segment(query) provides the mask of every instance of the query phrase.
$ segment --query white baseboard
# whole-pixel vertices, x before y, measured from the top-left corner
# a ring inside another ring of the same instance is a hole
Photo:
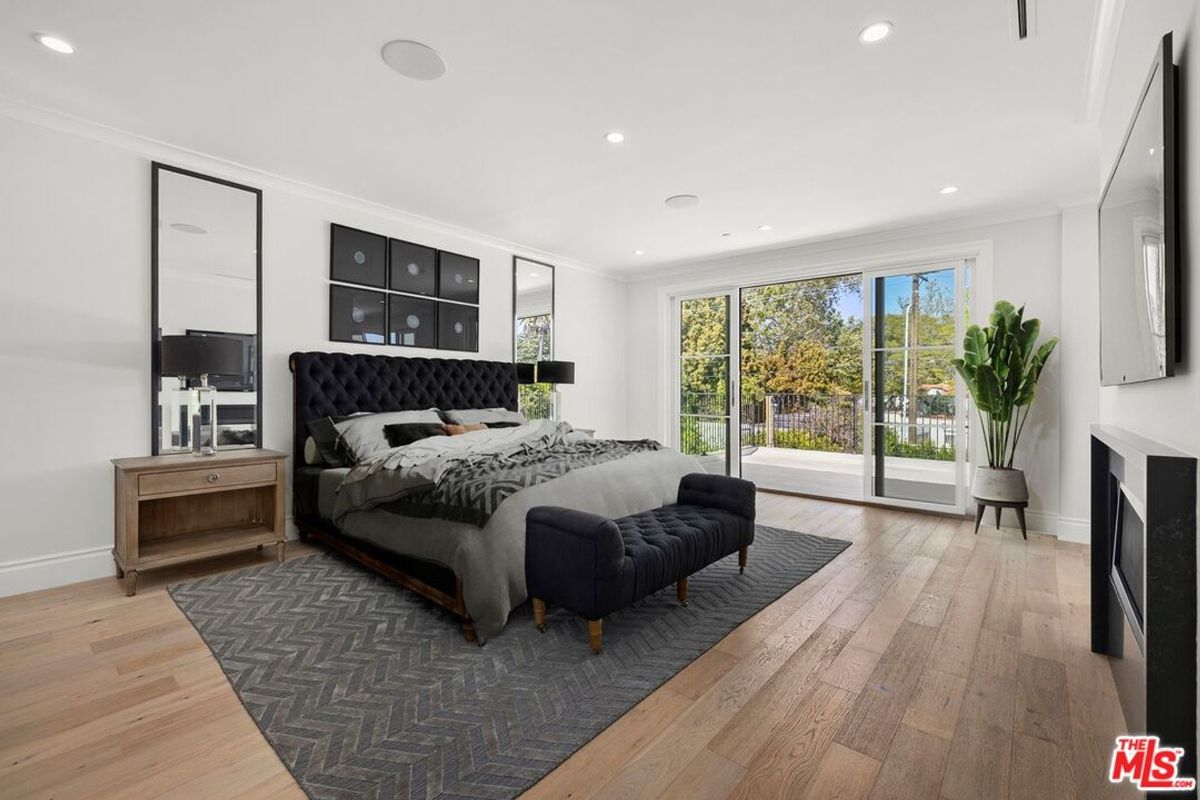
[[[103,546],[0,563],[0,597],[61,586],[72,583],[114,576],[115,570],[111,545]]]
[[[1056,535],[1058,518],[1054,513],[1031,510],[1026,510],[1025,514],[1027,526],[1029,530],[1047,534]],[[1003,514],[1004,523],[1005,527],[1017,527],[1017,522],[1014,512],[1006,509]],[[984,518],[984,526],[992,517],[993,511],[989,509]]]
[[[116,576],[111,544],[103,546],[0,563],[0,597],[53,588],[79,582]],[[298,539],[298,533],[289,515],[286,526],[286,537],[290,540]]]
[[[1086,544],[1091,542],[1091,531],[1089,519],[1064,517],[1060,516],[1058,520],[1058,537],[1064,541]]]

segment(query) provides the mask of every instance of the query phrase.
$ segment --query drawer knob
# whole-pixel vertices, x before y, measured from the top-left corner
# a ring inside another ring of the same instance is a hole
[[[207,479],[209,483],[217,483],[220,479],[220,474],[216,472],[208,474]]]

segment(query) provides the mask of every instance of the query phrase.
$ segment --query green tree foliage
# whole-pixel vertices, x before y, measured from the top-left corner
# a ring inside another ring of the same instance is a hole
[[[848,276],[816,279],[757,287],[743,291],[741,307],[742,381],[742,402],[759,402],[768,394],[792,393],[812,395],[861,393],[862,321],[860,316],[845,316],[841,310],[844,304],[861,306],[861,278]]]
[[[811,399],[789,411],[793,425],[802,416],[807,427],[815,425],[812,409],[823,404],[852,403],[863,391],[862,359],[863,355],[862,282],[860,275],[802,280],[745,289],[732,313],[740,317],[741,406],[759,406],[757,419],[761,422],[761,404],[768,395],[797,395]],[[890,350],[884,357],[882,387],[893,410],[907,409],[911,428],[906,437],[889,428],[888,454],[953,459],[953,448],[918,443],[918,417],[936,414],[945,405],[953,412],[953,397],[932,397],[927,388],[944,384],[953,393],[956,327],[953,271],[886,277],[878,287],[886,301],[882,321],[883,345]],[[725,297],[686,299],[681,305],[681,412],[686,416],[719,416],[725,414],[730,346],[726,336],[731,310]],[[778,427],[775,432],[775,446],[851,452],[861,437]],[[718,450],[724,442],[709,442],[711,425],[685,420],[686,440],[706,443],[696,449]],[[745,444],[754,444],[758,430],[746,434]],[[845,425],[856,426],[855,414],[845,414]]]

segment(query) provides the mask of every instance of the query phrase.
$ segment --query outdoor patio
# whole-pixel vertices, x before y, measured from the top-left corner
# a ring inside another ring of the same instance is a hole
[[[864,460],[862,455],[772,447],[746,447],[742,454],[742,476],[763,488],[829,497],[860,500],[864,498],[863,466]],[[885,461],[885,495],[894,498],[952,505],[955,501],[954,461],[897,457],[887,457]],[[710,471],[724,471],[724,453],[708,455],[701,459]]]

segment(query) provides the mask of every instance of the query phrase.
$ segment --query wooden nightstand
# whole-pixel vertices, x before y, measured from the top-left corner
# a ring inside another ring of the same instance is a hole
[[[285,453],[256,449],[224,451],[205,457],[182,455],[114,459],[115,475],[115,544],[113,552],[118,578],[124,578],[127,596],[135,595],[138,571],[183,563],[275,543],[279,562],[283,560],[285,549]]]

